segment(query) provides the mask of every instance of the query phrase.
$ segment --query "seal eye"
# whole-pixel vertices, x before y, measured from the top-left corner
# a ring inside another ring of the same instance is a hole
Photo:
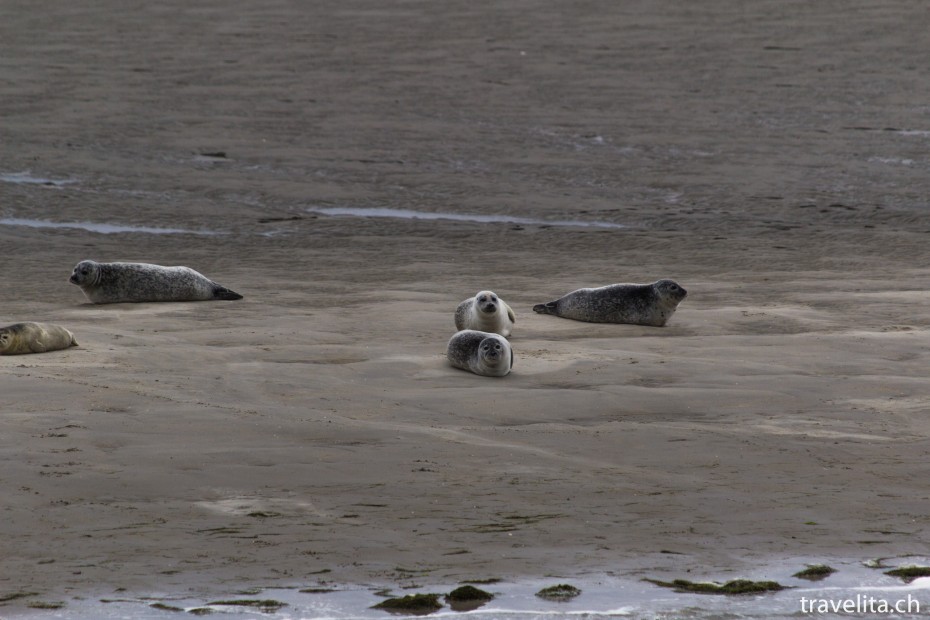
[[[87,269],[82,269],[81,272],[82,275],[87,275],[89,272],[89,270]]]

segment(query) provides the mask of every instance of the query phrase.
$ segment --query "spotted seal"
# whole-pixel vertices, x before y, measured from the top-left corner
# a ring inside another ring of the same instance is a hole
[[[45,352],[69,348],[78,344],[70,331],[57,325],[29,322],[23,322],[0,328],[0,355],[13,355]]]
[[[600,323],[626,323],[651,326],[664,326],[671,317],[679,304],[687,296],[687,291],[674,281],[669,279],[662,279],[650,284],[616,284],[595,288],[584,288],[573,291],[554,301],[533,306],[533,311],[542,314],[549,314],[575,320]]]
[[[479,292],[473,297],[462,301],[458,306],[455,312],[455,325],[458,330],[468,329],[496,333],[506,337],[510,337],[515,321],[515,315],[511,307],[492,291],[485,290]]]
[[[216,283],[194,270],[183,266],[167,267],[143,263],[100,263],[90,260],[83,260],[75,266],[69,281],[79,286],[90,301],[96,304],[135,302],[166,302],[220,300],[241,300],[241,295]]]
[[[497,334],[474,330],[462,330],[453,335],[447,345],[447,357],[452,366],[484,376],[502,377],[510,373],[514,360],[512,348],[505,338]]]

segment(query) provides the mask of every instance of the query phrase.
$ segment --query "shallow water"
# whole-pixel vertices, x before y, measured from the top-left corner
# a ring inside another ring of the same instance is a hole
[[[178,228],[167,228],[121,225],[105,223],[87,222],[53,222],[49,221],[19,218],[0,218],[0,225],[13,226],[22,226],[34,228],[81,229],[102,234],[134,233],[155,234],[186,234],[210,236],[224,234],[219,232],[202,230],[198,231]]]
[[[331,207],[333,208],[307,208],[308,212],[337,216],[437,220],[446,220],[482,223],[502,223],[566,227],[581,227],[619,229],[627,228],[624,225],[601,221],[569,220],[549,220],[533,218],[499,215],[464,214],[441,212],[425,212],[405,209],[373,208]]]
[[[884,569],[869,568],[858,562],[831,563],[839,572],[817,583],[791,577],[806,564],[794,561],[747,577],[759,580],[772,579],[790,588],[779,592],[756,595],[727,596],[678,593],[635,578],[602,577],[558,578],[476,586],[494,594],[496,598],[482,607],[466,612],[456,612],[446,606],[427,617],[531,620],[567,618],[628,618],[633,620],[686,618],[698,620],[798,618],[812,616],[820,618],[903,618],[930,612],[930,577],[918,579],[909,584],[884,574]],[[212,617],[232,615],[238,618],[284,620],[364,620],[423,617],[390,613],[370,607],[383,600],[375,586],[334,586],[326,584],[315,587],[336,589],[331,592],[301,593],[298,588],[267,588],[207,600],[169,594],[138,596],[115,595],[67,601],[61,610],[25,611],[16,618],[47,618],[102,619],[129,618],[145,620],[165,617],[166,610],[151,607],[157,603],[186,611],[208,607],[213,611]],[[538,590],[558,583],[570,583],[583,590],[579,596],[567,602],[546,601],[534,595]],[[276,610],[263,612],[253,608],[213,604],[209,602],[247,599],[272,600],[284,604]],[[455,588],[455,584],[411,589],[395,588],[390,594],[395,597],[418,593],[446,593]],[[836,606],[846,605],[848,612],[813,613],[823,601]],[[906,613],[879,613],[881,601],[898,605]]]
[[[35,176],[28,172],[10,173],[0,173],[0,182],[30,185],[42,185],[52,187],[60,187],[71,184],[76,183],[76,180],[68,179],[58,179],[58,180],[42,177]]]

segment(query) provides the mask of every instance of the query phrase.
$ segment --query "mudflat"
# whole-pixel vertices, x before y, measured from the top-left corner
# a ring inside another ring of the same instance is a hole
[[[773,559],[890,556],[927,551],[928,351],[930,347],[929,76],[921,63],[930,53],[930,18],[921,2],[766,3],[710,2],[267,2],[168,2],[10,3],[0,4],[0,242],[4,251],[0,319],[57,323],[73,331],[81,346],[50,354],[0,357],[0,487],[3,493],[0,592],[75,594],[102,589],[221,592],[235,587],[309,582],[384,583],[611,573],[635,575],[734,570]],[[188,265],[245,296],[236,302],[91,305],[67,279],[75,262],[85,259]],[[665,278],[677,279],[690,293],[666,328],[589,324],[533,314],[531,308],[579,287]],[[479,377],[448,367],[444,355],[457,303],[485,288],[498,292],[516,311],[514,373],[503,379]],[[405,210],[473,216],[478,221],[326,215],[326,208]],[[500,221],[513,219],[619,224],[622,228]]]

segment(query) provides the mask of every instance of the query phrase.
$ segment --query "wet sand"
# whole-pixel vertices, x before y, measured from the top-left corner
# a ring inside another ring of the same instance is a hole
[[[927,77],[917,61],[930,51],[928,15],[919,2],[821,4],[657,3],[398,3],[96,3],[96,9],[7,2],[0,7],[1,173],[70,182],[0,181],[0,217],[210,231],[220,235],[116,234],[4,225],[3,324],[30,319],[63,324],[82,346],[53,354],[0,358],[0,469],[4,497],[0,591],[66,595],[99,590],[218,592],[240,587],[325,581],[347,584],[613,574],[628,576],[745,570],[774,558],[865,558],[927,552],[926,461],[930,440],[926,372],[930,339]],[[91,306],[66,278],[83,258],[185,264],[246,296],[239,302]],[[579,287],[662,278],[676,278],[690,293],[666,328],[587,324],[532,314],[531,307]],[[445,365],[455,304],[483,288],[493,288],[516,310],[514,374],[502,380],[476,377]],[[621,224],[623,229],[329,216],[308,209],[381,208]]]

